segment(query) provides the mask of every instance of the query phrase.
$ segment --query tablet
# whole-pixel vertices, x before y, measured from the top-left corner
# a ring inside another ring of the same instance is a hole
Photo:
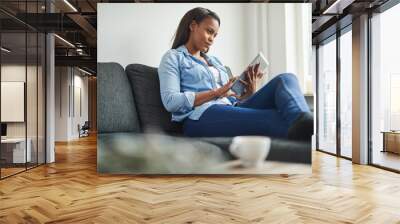
[[[239,96],[243,94],[245,89],[245,85],[241,82],[238,80],[240,79],[244,81],[245,81],[246,77],[246,70],[244,70],[237,80],[235,82],[231,88],[231,90]],[[248,66],[252,66],[257,64],[260,63],[260,68],[259,66],[260,71],[264,73],[269,65],[269,63],[268,61],[262,53],[263,52],[259,52],[255,58],[253,60]]]

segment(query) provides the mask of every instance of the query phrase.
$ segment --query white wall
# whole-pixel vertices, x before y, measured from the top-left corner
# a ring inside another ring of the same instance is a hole
[[[173,41],[173,37],[180,20],[189,9],[199,6],[206,7],[216,12],[221,17],[221,25],[218,36],[215,40],[214,44],[209,53],[218,57],[225,63],[229,65],[233,71],[237,72],[242,69],[245,65],[243,54],[245,48],[244,43],[244,25],[241,19],[244,15],[242,4],[140,4],[142,3],[130,4],[111,4],[103,3],[98,5],[98,61],[101,62],[113,61],[118,62],[124,67],[131,63],[141,63],[151,66],[158,67],[161,57],[171,46]]]
[[[56,67],[55,72],[56,76],[55,77],[55,141],[66,141],[68,138],[68,126],[67,122],[68,114],[68,87],[69,83],[68,68],[66,67]]]
[[[85,121],[88,121],[88,76],[81,76],[84,74],[75,69],[74,74],[74,83],[73,83],[75,91],[73,94],[76,94],[72,97],[74,97],[74,105],[75,103],[73,110],[75,110],[75,113],[72,113],[72,126],[71,135],[75,138],[79,137],[78,129],[77,128],[78,124],[83,125]],[[80,90],[80,99],[78,98],[78,94],[77,90]],[[79,100],[81,101],[79,104]],[[80,109],[79,111],[79,107],[81,107]]]
[[[56,67],[55,94],[55,141],[69,141],[78,138],[78,130],[77,128],[78,124],[83,125],[88,119],[88,78],[75,68],[67,67]],[[76,90],[81,89],[81,98],[82,114],[79,113],[79,109],[76,105],[78,104],[76,95],[78,94]]]
[[[304,76],[309,75],[309,70],[311,55],[311,4],[275,4],[258,3],[236,4],[213,3],[195,4],[176,4],[172,3],[154,4],[144,3],[128,4],[124,3],[118,4],[98,3],[98,62],[118,62],[124,67],[131,63],[139,63],[157,67],[163,54],[171,47],[174,34],[181,18],[188,10],[199,6],[211,9],[219,15],[221,22],[219,33],[209,53],[218,57],[223,63],[231,68],[234,74],[240,74],[247,65],[261,49],[271,63],[270,71],[271,77],[284,72],[292,72],[298,75],[301,86],[304,90]]]

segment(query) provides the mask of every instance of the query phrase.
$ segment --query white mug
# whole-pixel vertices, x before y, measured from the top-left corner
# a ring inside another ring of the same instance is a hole
[[[262,165],[268,154],[270,150],[271,140],[269,137],[261,136],[238,136],[233,138],[232,142],[229,149],[232,154],[240,159],[244,167],[258,167]]]

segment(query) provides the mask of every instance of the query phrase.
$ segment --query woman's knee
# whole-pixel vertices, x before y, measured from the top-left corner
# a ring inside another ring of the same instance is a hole
[[[293,73],[282,73],[278,75],[274,78],[277,79],[285,81],[291,80],[292,81],[298,81],[297,78],[297,76]]]

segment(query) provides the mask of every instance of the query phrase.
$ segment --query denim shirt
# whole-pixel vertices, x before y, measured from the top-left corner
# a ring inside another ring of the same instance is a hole
[[[158,72],[160,83],[160,91],[162,102],[167,111],[172,112],[172,121],[182,122],[187,117],[193,120],[198,120],[204,111],[212,105],[225,103],[220,99],[212,100],[198,106],[194,107],[195,93],[210,90],[217,88],[215,79],[207,64],[190,54],[184,44],[182,45],[176,49],[171,49],[166,52],[162,58],[158,68]],[[229,79],[226,68],[222,64],[216,57],[206,55],[202,53],[202,56],[213,66],[218,70],[221,76],[222,85],[226,84]],[[237,101],[234,97],[227,98],[233,103]]]

